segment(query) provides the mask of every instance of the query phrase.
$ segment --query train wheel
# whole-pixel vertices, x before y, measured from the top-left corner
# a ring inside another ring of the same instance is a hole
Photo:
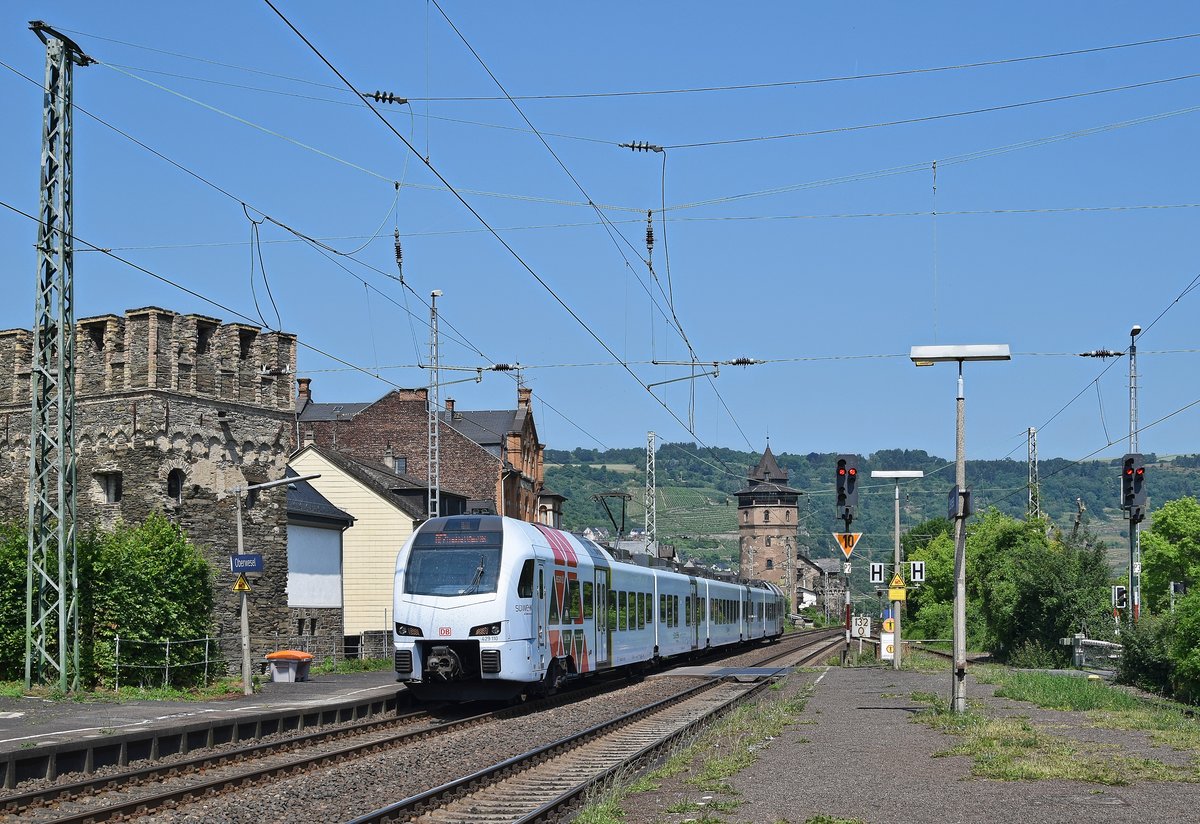
[[[560,690],[565,680],[565,676],[560,665],[556,659],[551,662],[547,669],[544,681],[543,691],[546,696],[555,694]]]

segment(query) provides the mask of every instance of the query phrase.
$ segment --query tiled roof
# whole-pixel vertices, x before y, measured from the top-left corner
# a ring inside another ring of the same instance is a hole
[[[287,486],[287,508],[288,514],[340,523],[346,526],[352,525],[355,519],[351,516],[333,505],[306,481],[297,481]],[[286,477],[299,477],[289,466],[286,471]]]
[[[768,443],[757,467],[750,473],[750,478],[754,480],[787,484],[788,472],[779,466]]]
[[[523,425],[525,410],[484,410],[480,411],[456,410],[443,416],[443,420],[467,438],[482,446],[503,444],[505,436],[511,432],[520,431]]]
[[[304,449],[311,449],[345,473],[379,494],[398,508],[417,518],[425,518],[424,500],[415,498],[409,493],[428,488],[425,481],[410,475],[394,472],[385,465],[362,461],[339,451],[310,445]],[[464,498],[463,494],[442,488],[442,492]]]

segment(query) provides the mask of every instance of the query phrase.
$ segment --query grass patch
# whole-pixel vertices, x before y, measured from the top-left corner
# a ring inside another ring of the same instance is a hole
[[[974,671],[980,682],[998,685],[995,695],[1033,703],[1040,707],[1059,710],[1082,711],[1100,710],[1107,711],[1125,711],[1141,709],[1146,705],[1138,699],[1124,692],[1113,689],[1102,681],[1072,676],[1035,672],[1014,671],[1006,668],[993,666],[981,666]]]
[[[922,672],[939,672],[951,670],[951,662],[942,657],[933,655],[920,649],[910,648],[906,649],[901,662],[901,669]]]
[[[1097,680],[1035,672],[1015,672],[999,667],[986,667],[979,680],[997,685],[996,695],[1033,703],[1040,707],[1059,710],[1086,711],[1093,726],[1098,728],[1146,732],[1154,743],[1182,751],[1189,751],[1200,757],[1200,724],[1186,714],[1187,708],[1167,702],[1147,702]]]
[[[313,666],[311,671],[317,674],[347,674],[361,672],[382,671],[394,668],[394,660],[390,657],[376,659],[346,659],[339,661],[327,660]]]
[[[53,701],[68,701],[78,703],[116,703],[124,701],[200,701],[218,699],[243,693],[241,677],[230,677],[204,687],[191,688],[122,686],[118,692],[108,689],[84,690],[66,694],[56,686],[35,685],[26,690],[23,682],[5,682],[0,685],[0,696],[17,698],[30,697]]]
[[[1123,785],[1138,781],[1200,782],[1200,769],[1178,767],[1147,759],[1121,755],[1118,747],[1078,742],[1053,736],[1034,727],[1026,718],[987,718],[975,710],[960,714],[950,713],[940,697],[927,693],[913,693],[913,700],[932,705],[914,718],[936,730],[962,737],[961,743],[934,756],[967,756],[972,758],[972,775],[1001,780],[1072,780],[1109,785]]]

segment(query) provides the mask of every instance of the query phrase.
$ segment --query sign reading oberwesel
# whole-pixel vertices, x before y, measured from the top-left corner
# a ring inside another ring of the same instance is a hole
[[[235,554],[230,556],[230,571],[237,574],[256,573],[261,574],[264,570],[263,558],[261,554]]]

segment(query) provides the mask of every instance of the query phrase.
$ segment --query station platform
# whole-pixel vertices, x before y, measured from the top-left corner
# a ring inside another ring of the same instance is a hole
[[[347,674],[313,674],[307,682],[265,683],[252,697],[239,694],[206,701],[57,701],[27,697],[0,697],[0,784],[9,788],[29,778],[52,778],[61,773],[179,752],[219,743],[246,741],[265,735],[360,719],[409,706],[405,689],[395,681],[395,673],[390,670]]]
[[[1115,773],[1107,780],[1038,779],[1032,766],[1015,779],[1021,759],[1014,759],[1013,776],[1007,781],[978,775],[972,754],[955,749],[964,739],[913,720],[927,705],[923,696],[949,696],[950,673],[929,673],[873,667],[834,668],[824,671],[800,670],[784,682],[776,697],[804,699],[795,723],[755,749],[755,763],[723,780],[726,791],[688,782],[689,772],[664,781],[659,791],[632,796],[637,806],[626,809],[629,824],[682,821],[671,809],[688,808],[687,817],[700,818],[697,809],[712,809],[713,820],[769,822],[854,821],[866,824],[995,824],[999,822],[1041,822],[1057,824],[1172,824],[1196,820],[1196,756],[1192,750],[1179,750],[1147,731],[1101,728],[1090,713],[1042,709],[1032,704],[995,695],[996,687],[968,676],[968,694],[973,713],[1038,730],[1045,744],[1026,754],[1031,764],[1041,758],[1086,761],[1102,776],[1101,766],[1123,765],[1124,778]],[[737,807],[731,814],[716,818],[720,801]],[[1155,779],[1173,771],[1175,780]]]

